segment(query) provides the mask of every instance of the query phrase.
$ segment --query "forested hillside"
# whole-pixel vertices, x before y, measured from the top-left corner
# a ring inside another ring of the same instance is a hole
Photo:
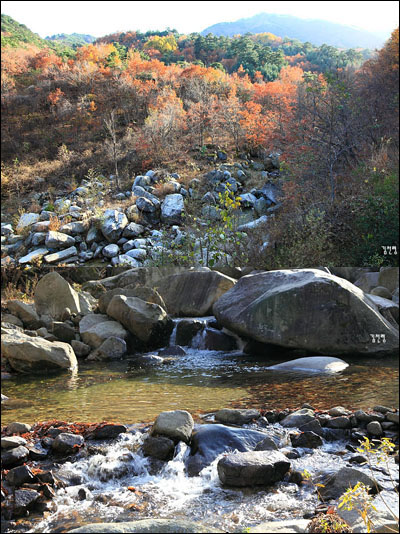
[[[152,189],[162,198],[171,191],[169,174],[177,173],[182,186],[190,189],[189,182],[195,178],[207,194],[204,177],[222,162],[242,171],[235,173],[236,189],[226,184],[213,192],[214,204],[224,194],[225,223],[240,203],[236,195],[261,190],[267,177],[281,191],[282,201],[268,222],[269,246],[254,252],[252,260],[268,266],[313,264],[383,264],[397,260],[382,254],[382,246],[398,245],[396,214],[398,210],[398,29],[376,55],[364,62],[363,52],[285,40],[268,33],[234,38],[179,34],[175,31],[113,34],[81,47],[53,50],[45,47],[18,26],[18,40],[7,25],[5,31],[2,58],[2,164],[3,198],[11,212],[22,199],[28,200],[27,210],[33,210],[31,193],[38,190],[54,196],[63,191],[72,191],[86,176],[114,174],[114,194],[131,188],[134,176],[153,168],[164,171],[164,178]],[[186,210],[207,225],[200,199],[187,195]],[[270,154],[279,154],[279,164],[269,167]]]

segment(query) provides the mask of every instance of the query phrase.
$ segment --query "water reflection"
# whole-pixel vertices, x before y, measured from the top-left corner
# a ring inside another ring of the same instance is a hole
[[[19,375],[3,383],[3,392],[12,400],[3,406],[3,424],[15,420],[34,422],[53,418],[80,421],[98,421],[107,419],[124,422],[151,421],[160,411],[180,408],[192,411],[209,411],[226,406],[253,406],[261,408],[297,407],[305,402],[322,409],[337,405],[344,405],[349,408],[368,408],[378,404],[398,406],[398,359],[345,358],[351,364],[341,372],[333,374],[310,374],[299,371],[272,370],[267,367],[279,363],[279,359],[266,361],[260,357],[238,353],[225,353],[210,351],[189,350],[186,356],[181,356],[171,360],[168,365],[140,368],[131,361],[97,362],[80,362],[79,371],[72,374],[55,374],[44,377]]]

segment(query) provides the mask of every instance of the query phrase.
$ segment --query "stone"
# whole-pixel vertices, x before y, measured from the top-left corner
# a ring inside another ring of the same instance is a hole
[[[235,280],[218,272],[210,270],[206,268],[189,270],[174,275],[168,276],[158,282],[155,287],[165,302],[167,311],[172,315],[180,317],[185,316],[200,317],[212,314],[212,308],[215,302],[227,291],[235,285]]]
[[[366,272],[359,277],[354,283],[355,286],[361,289],[366,293],[370,293],[373,288],[384,284],[379,284],[379,272]]]
[[[53,335],[57,337],[61,341],[67,343],[71,343],[75,338],[75,329],[67,323],[63,322],[55,321],[53,323],[53,327],[52,331]]]
[[[173,456],[175,445],[174,441],[164,436],[160,436],[156,437],[150,436],[145,439],[142,448],[144,456],[150,456],[156,458],[160,460],[171,460]]]
[[[256,273],[244,276],[216,302],[213,308],[214,314],[221,325],[238,334],[266,344],[272,344],[288,348],[296,348],[331,356],[350,354],[376,355],[393,354],[398,350],[398,330],[381,316],[378,310],[361,290],[345,280],[317,269],[291,269]],[[386,343],[373,343],[370,335],[375,332],[385,335]]]
[[[154,436],[161,435],[166,436],[177,441],[181,440],[187,443],[190,439],[194,425],[193,418],[189,412],[181,410],[177,410],[173,411],[167,411],[159,414],[155,421],[150,434]]]
[[[290,519],[288,520],[284,520],[270,521],[262,523],[254,527],[249,527],[246,532],[250,533],[275,534],[285,534],[306,533],[310,521],[306,519]]]
[[[1,454],[1,460],[2,468],[11,468],[23,464],[27,460],[29,453],[28,449],[21,445],[14,448],[9,449],[5,452]]]
[[[1,438],[1,448],[4,449],[8,449],[15,448],[21,445],[25,446],[27,443],[26,439],[21,437],[22,436],[10,436],[8,437],[6,436]]]
[[[16,316],[12,314],[6,313],[2,313],[1,316],[1,323],[7,323],[20,327],[24,328],[22,327],[24,326],[22,320],[20,319]]]
[[[216,421],[226,424],[242,425],[248,423],[252,422],[254,419],[258,419],[260,416],[260,412],[255,409],[230,409],[226,408],[220,410],[215,413],[215,417]]]
[[[384,298],[390,300],[392,299],[392,295],[390,291],[385,287],[381,286],[377,286],[371,290],[371,295],[373,295]]]
[[[13,516],[16,517],[25,516],[28,510],[31,510],[40,497],[40,493],[34,490],[30,489],[20,489],[15,491],[14,497],[13,508]],[[11,497],[8,498],[11,499]]]
[[[6,478],[7,481],[11,486],[18,487],[28,482],[34,482],[35,478],[30,468],[26,465],[24,465],[13,468],[7,473]]]
[[[280,424],[285,427],[299,427],[314,420],[315,418],[314,411],[306,408],[301,409],[296,411],[290,414],[280,421]]]
[[[49,248],[60,248],[69,247],[75,244],[75,240],[72,236],[56,231],[52,231],[50,230],[47,235],[45,242],[45,246]]]
[[[85,357],[90,353],[91,349],[90,345],[88,345],[80,341],[74,339],[74,340],[71,341],[71,345],[74,351],[77,358],[83,358]]]
[[[100,345],[96,351],[96,359],[104,360],[108,360],[119,359],[127,353],[127,347],[126,343],[123,339],[116,337],[109,337]]]
[[[293,447],[312,448],[316,448],[320,447],[323,443],[322,437],[311,431],[306,431],[296,435],[290,435],[291,442]]]
[[[178,345],[190,346],[192,340],[196,335],[197,333],[205,328],[204,322],[197,320],[187,319],[183,319],[178,322],[176,326],[176,338],[175,340]]]
[[[382,286],[388,289],[391,293],[396,290],[399,286],[399,267],[381,267],[378,278],[378,282],[379,286]]]
[[[39,221],[39,214],[35,213],[25,213],[20,216],[16,229],[17,233],[23,231]]]
[[[128,250],[130,251],[126,252],[126,255],[134,259],[139,262],[145,260],[147,256],[147,251],[144,249],[139,249]]]
[[[258,443],[254,449],[256,451],[278,450],[278,447],[276,443],[271,437],[268,436]]]
[[[31,240],[31,244],[34,246],[36,246],[44,244],[46,239],[47,234],[44,232],[36,232],[32,234]]]
[[[145,231],[144,227],[142,225],[132,222],[130,222],[124,229],[122,233],[122,236],[129,239],[138,237],[140,235]]]
[[[48,248],[42,247],[32,251],[19,259],[18,262],[21,264],[29,263],[35,260],[37,260],[41,258],[45,255],[49,253],[49,252]]]
[[[366,428],[369,434],[370,434],[374,436],[379,437],[383,435],[383,432],[381,424],[377,421],[372,421],[368,423]]]
[[[255,446],[268,438],[266,433],[251,429],[230,427],[220,424],[202,424],[196,426],[192,434],[191,443],[191,454],[186,460],[185,465],[189,476],[198,476],[202,469],[208,466],[222,453],[237,450],[241,452],[252,451]]]
[[[114,295],[123,295],[127,297],[135,297],[147,302],[159,305],[163,308],[165,308],[165,304],[163,300],[157,291],[153,289],[149,288],[145,286],[139,286],[131,287],[130,286],[123,288],[116,288],[108,291],[100,295],[98,302],[98,308],[101,313],[106,313],[108,306],[112,299]]]
[[[342,416],[338,416],[340,417],[334,417],[329,420],[327,426],[331,428],[347,429],[352,427],[351,420],[350,422],[350,417]]]
[[[20,372],[27,372],[46,369],[61,369],[72,370],[77,367],[77,362],[76,357],[72,348],[69,344],[60,342],[50,342],[43,338],[34,338],[22,333],[2,334],[1,345],[2,355],[5,357],[13,369]]]
[[[158,348],[165,345],[171,334],[173,327],[173,323],[163,308],[156,304],[149,303],[135,297],[126,297],[123,295],[114,295],[107,308],[107,314],[118,321],[141,342],[145,343],[148,348]]]
[[[335,417],[350,415],[351,412],[343,407],[341,406],[337,406],[332,408],[331,407],[328,412],[330,416]]]
[[[64,250],[56,252],[52,254],[47,254],[44,258],[44,260],[48,263],[62,262],[64,260],[68,258],[70,258],[76,255],[77,254],[77,250],[75,246],[73,246]]]
[[[161,207],[161,220],[163,223],[171,225],[176,224],[180,224],[183,222],[184,210],[184,199],[182,195],[178,193],[166,195]]]
[[[353,468],[345,467],[335,473],[329,476],[325,481],[325,477],[323,480],[324,487],[319,487],[319,493],[325,502],[332,499],[338,499],[349,487],[353,487],[360,481],[370,488],[370,494],[376,494],[377,492],[376,483],[370,476],[363,472]],[[381,487],[378,483],[378,490],[380,491]]]
[[[349,365],[339,358],[319,356],[313,356],[311,357],[301,358],[267,367],[271,369],[287,371],[292,370],[296,371],[325,372],[329,373],[342,371]]]
[[[368,294],[367,296],[373,303],[377,308],[379,312],[386,320],[392,324],[398,329],[399,317],[399,304],[393,301],[376,295]]]
[[[110,320],[108,316],[99,314],[88,314],[79,322],[79,332],[83,342],[95,349],[101,346],[104,341],[111,337],[116,337],[125,340],[128,338],[128,333],[124,327],[117,321]]]
[[[89,225],[88,221],[74,221],[76,222],[71,222],[63,225],[60,229],[60,231],[66,234],[73,236],[84,234],[88,229],[88,225]]]
[[[113,439],[117,437],[122,433],[127,432],[127,427],[124,425],[109,423],[101,425],[96,427],[96,428],[90,436],[89,435],[90,439]]]
[[[367,413],[362,410],[357,410],[354,414],[357,420],[366,423],[368,423],[372,421],[384,421],[386,417],[382,415],[384,414],[378,413]]]
[[[39,315],[48,315],[57,320],[61,320],[65,308],[69,308],[72,313],[80,314],[81,310],[80,303],[78,294],[71,286],[61,275],[54,271],[47,274],[40,279],[35,289],[34,300],[36,310]]]
[[[251,452],[243,452],[231,453],[226,455],[220,459],[217,465],[218,475],[221,483],[225,485],[238,487],[262,485],[266,486],[271,485],[278,481],[282,480],[286,473],[290,470],[291,464],[283,454],[277,451],[255,451]]]
[[[26,328],[31,329],[36,329],[41,327],[42,323],[37,313],[33,306],[18,300],[8,300],[7,303],[7,307],[9,311],[20,319]]]
[[[106,246],[102,249],[102,253],[105,257],[109,258],[112,258],[118,255],[120,251],[119,248],[119,246],[115,244],[111,244]]]
[[[316,418],[304,424],[299,426],[299,430],[302,432],[309,431],[311,431],[320,436],[322,436],[323,432],[320,421]]]
[[[237,343],[236,338],[232,336],[218,330],[212,328],[206,327],[203,334],[201,341],[201,346],[200,348],[208,350],[223,351],[231,351],[237,349]]]
[[[6,429],[8,434],[21,434],[26,433],[31,431],[31,425],[26,423],[16,422],[12,422],[7,425]]]
[[[101,226],[101,231],[103,235],[109,243],[113,243],[117,241],[121,236],[124,229],[128,224],[128,219],[124,213],[119,212],[116,210],[106,210],[104,213],[104,220]]]
[[[396,413],[388,413],[386,414],[386,418],[388,421],[393,423],[399,425],[399,414],[398,412]]]
[[[223,533],[223,531],[213,527],[206,527],[196,522],[174,519],[146,519],[136,521],[112,523],[101,523],[87,524],[81,527],[68,531],[70,534],[77,533],[96,534],[100,532],[113,534],[130,533],[167,534],[210,533]]]
[[[52,443],[52,447],[57,453],[66,454],[66,455],[78,452],[78,450],[82,447],[84,443],[84,439],[81,435],[69,433],[65,433],[61,432],[63,433],[58,434]]]

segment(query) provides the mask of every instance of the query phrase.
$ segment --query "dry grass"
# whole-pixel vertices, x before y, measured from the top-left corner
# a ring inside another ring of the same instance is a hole
[[[50,215],[50,222],[49,227],[48,227],[50,231],[59,231],[61,227],[63,224],[60,220],[56,215]]]

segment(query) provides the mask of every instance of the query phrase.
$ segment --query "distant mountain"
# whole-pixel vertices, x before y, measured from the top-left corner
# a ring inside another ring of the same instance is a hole
[[[75,33],[69,34],[61,33],[63,34],[58,34],[51,36],[44,37],[47,40],[61,42],[66,45],[71,46],[81,46],[92,43],[97,39],[93,35]]]
[[[385,39],[380,35],[353,27],[322,20],[313,19],[303,19],[293,16],[261,13],[252,17],[240,19],[234,22],[225,22],[211,25],[200,33],[204,36],[211,33],[217,36],[226,36],[231,37],[238,34],[269,32],[282,38],[286,37],[304,42],[309,42],[317,46],[325,44],[342,48],[380,48],[383,44]]]
[[[41,47],[46,45],[45,41],[37,34],[32,31],[24,25],[19,23],[9,16],[1,13],[1,46],[8,46],[17,47],[26,44],[32,44]]]

